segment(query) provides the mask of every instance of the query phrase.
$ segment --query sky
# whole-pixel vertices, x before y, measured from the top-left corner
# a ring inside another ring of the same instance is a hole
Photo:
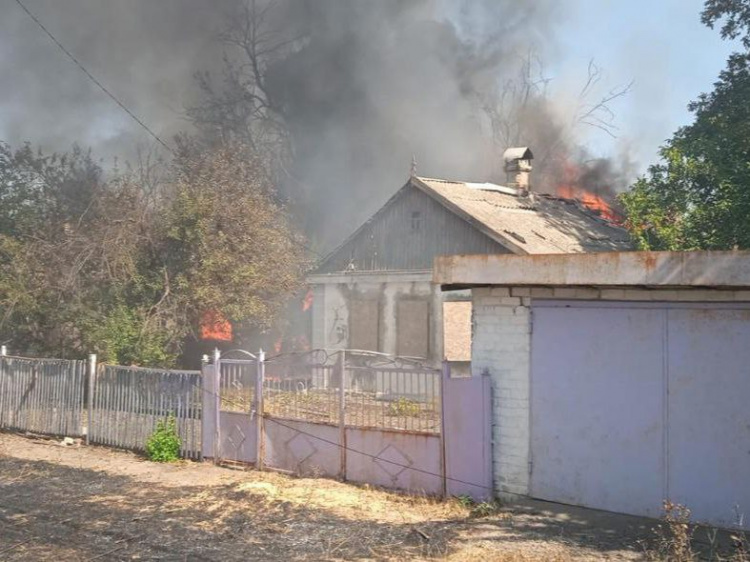
[[[632,82],[629,93],[611,103],[617,127],[617,139],[585,126],[580,132],[592,155],[604,157],[624,153],[634,162],[634,173],[641,173],[656,159],[658,147],[680,126],[691,121],[686,106],[702,92],[710,91],[734,44],[721,40],[718,31],[708,29],[699,21],[703,0],[564,0],[552,52],[545,53],[545,74],[553,92],[576,92],[585,81],[588,64],[592,59],[602,70],[602,79],[590,99]],[[6,69],[0,88],[0,139],[16,143],[27,140],[44,145],[66,143],[71,119],[79,120],[90,142],[119,142],[121,137],[104,131],[127,130],[126,140],[150,143],[148,137],[123,112],[93,86],[20,11],[14,0],[0,0],[0,70]],[[109,4],[90,3],[83,22],[72,11],[52,16],[50,0],[25,0],[33,8],[60,37],[104,83],[111,84],[117,82],[110,72],[126,72],[132,74],[131,91],[113,92],[134,107],[147,123],[157,123],[159,115],[177,116],[186,103],[184,91],[161,91],[150,82],[142,85],[156,94],[146,101],[133,97],[139,80],[155,80],[138,72],[138,65],[128,68],[127,61],[138,60],[138,64],[191,77],[193,64],[181,66],[183,55],[200,61],[212,47],[184,39],[201,31],[178,24],[166,30],[149,27],[148,20],[129,21],[126,0],[108,0]],[[97,56],[81,46],[100,17],[122,19],[123,23],[109,39],[109,47],[122,52],[118,69],[101,63]],[[56,99],[81,96],[84,89],[94,102],[83,104],[63,124],[54,111]],[[144,54],[137,38],[121,36],[133,32],[158,37],[163,47]],[[213,5],[207,0],[184,0],[191,11],[208,11]],[[21,47],[29,62],[20,70],[11,63],[21,55]],[[210,13],[192,19],[192,26],[209,25]],[[184,48],[167,50],[166,44],[184,44]],[[66,91],[58,85],[76,83],[75,89]],[[13,84],[35,84],[28,91]],[[33,138],[46,132],[48,139]],[[169,50],[171,58],[158,57]],[[577,104],[575,98],[560,103]],[[78,72],[80,81],[69,79]],[[34,100],[34,104],[23,104],[24,99]],[[48,70],[52,61],[54,72]]]
[[[613,88],[633,82],[630,93],[612,103],[618,127],[617,140],[591,131],[587,144],[598,155],[607,155],[622,148],[628,149],[640,172],[657,158],[658,147],[679,127],[692,121],[687,105],[701,93],[710,91],[731,52],[738,45],[721,39],[718,30],[710,30],[699,21],[703,0],[578,0],[570,3],[575,10],[561,28],[558,39],[560,55],[550,70],[551,75],[582,83],[585,78],[588,63],[592,58],[603,70],[602,89]]]

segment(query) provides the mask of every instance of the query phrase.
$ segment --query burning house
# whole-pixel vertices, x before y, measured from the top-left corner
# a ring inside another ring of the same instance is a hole
[[[531,180],[533,154],[527,147],[508,149],[504,154],[507,185],[467,182],[412,176],[382,208],[325,258],[308,280],[313,292],[312,321],[312,347],[317,348],[343,348],[376,351],[402,356],[417,357],[436,362],[447,359],[453,363],[455,370],[467,372],[471,356],[471,299],[468,293],[443,293],[432,281],[431,269],[436,256],[462,254],[552,254],[614,251],[631,249],[627,233],[610,220],[575,199],[546,194],[535,189]]]

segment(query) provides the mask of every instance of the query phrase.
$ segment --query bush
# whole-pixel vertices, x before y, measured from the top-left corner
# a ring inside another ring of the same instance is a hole
[[[181,445],[181,440],[178,434],[175,417],[171,415],[166,419],[158,421],[155,430],[149,438],[146,445],[146,450],[148,458],[152,461],[157,462],[173,462],[179,460],[179,456]]]
[[[419,417],[421,410],[419,403],[400,396],[398,399],[390,403],[387,411],[387,415],[396,417]]]

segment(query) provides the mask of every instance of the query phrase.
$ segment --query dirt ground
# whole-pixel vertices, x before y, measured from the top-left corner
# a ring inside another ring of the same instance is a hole
[[[203,463],[155,464],[129,453],[97,447],[61,446],[57,441],[0,433],[0,560],[163,560],[167,561],[330,560],[419,560],[437,558],[451,561],[612,560],[643,560],[645,548],[638,542],[653,536],[654,521],[547,504],[507,507],[488,517],[470,517],[468,510],[456,501],[440,502],[320,479],[300,479],[273,473],[234,470]]]

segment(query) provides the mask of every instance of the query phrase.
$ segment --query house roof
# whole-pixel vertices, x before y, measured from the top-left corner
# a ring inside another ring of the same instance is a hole
[[[600,217],[574,200],[536,193],[533,199],[519,197],[513,189],[492,184],[478,184],[420,177],[414,177],[411,183],[449,209],[474,225],[488,236],[517,254],[550,254],[632,250],[627,231]]]

